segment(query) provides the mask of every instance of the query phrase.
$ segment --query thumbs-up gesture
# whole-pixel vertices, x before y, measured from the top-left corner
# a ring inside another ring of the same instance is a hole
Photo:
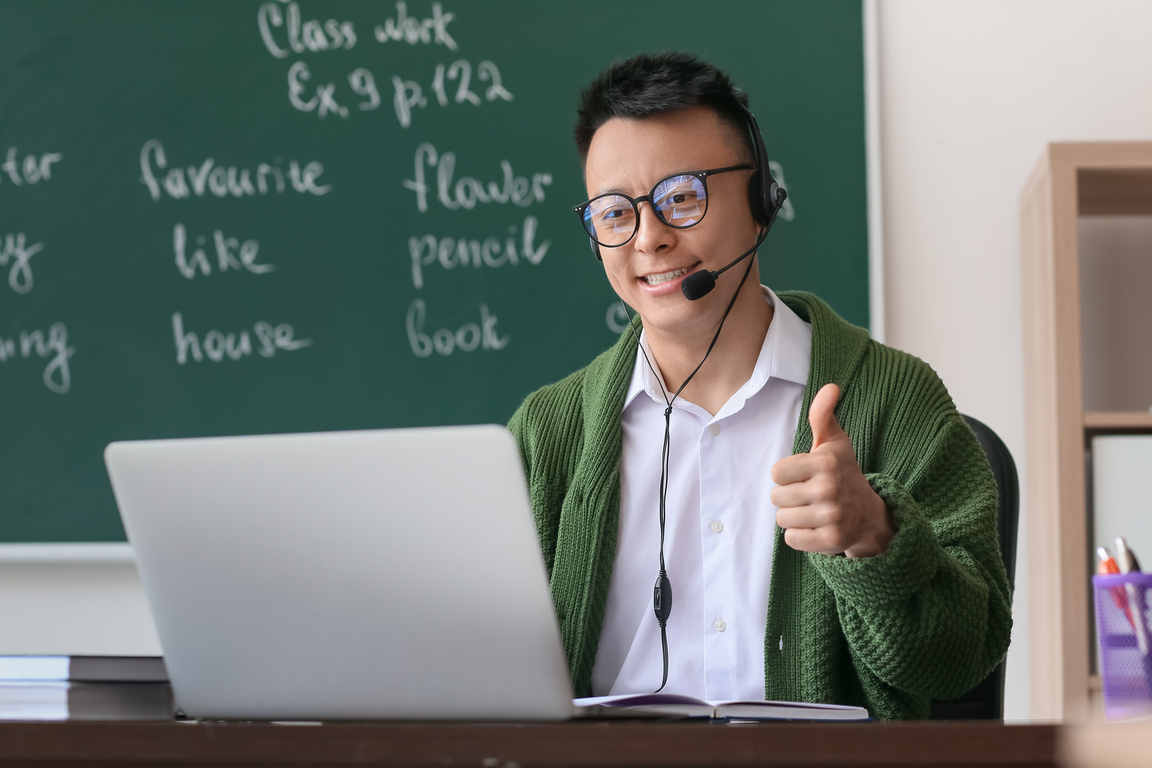
[[[886,551],[895,531],[884,501],[873,491],[856,460],[850,438],[842,429],[834,413],[840,390],[836,384],[827,384],[820,389],[809,407],[809,420],[813,435],[813,444],[810,453],[793,455],[778,461],[772,469],[772,477],[776,485],[771,494],[771,501],[778,507],[777,524],[785,530],[785,542],[794,549],[829,554],[843,553],[849,557],[865,557],[880,554]]]

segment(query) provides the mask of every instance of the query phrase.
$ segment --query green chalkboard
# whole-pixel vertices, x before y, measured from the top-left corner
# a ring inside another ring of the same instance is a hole
[[[612,293],[570,209],[585,196],[571,133],[578,90],[613,59],[642,51],[689,50],[721,66],[747,91],[791,200],[761,252],[763,280],[775,288],[815,290],[851,321],[865,325],[868,311],[862,9],[859,1],[607,2],[556,3],[538,0],[363,2],[207,0],[5,0],[0,6],[0,542],[123,541],[123,535],[101,459],[110,440],[505,421],[526,393],[583,365],[616,338]]]

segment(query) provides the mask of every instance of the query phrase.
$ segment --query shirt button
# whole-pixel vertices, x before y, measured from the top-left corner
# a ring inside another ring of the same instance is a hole
[[[708,426],[709,432],[714,436],[719,434],[720,430],[720,425],[713,423]]]
[[[721,619],[719,619],[714,622],[715,629],[719,632],[722,632],[726,630],[727,625],[725,621]]]
[[[722,522],[718,520],[714,520],[710,526],[711,530],[715,533],[719,533],[723,531],[724,527]]]

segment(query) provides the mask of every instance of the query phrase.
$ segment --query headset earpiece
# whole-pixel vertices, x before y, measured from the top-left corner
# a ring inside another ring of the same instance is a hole
[[[755,164],[757,169],[749,180],[749,202],[753,217],[761,226],[766,226],[771,222],[786,196],[786,192],[772,176],[768,156],[762,135],[755,117],[747,107],[743,107],[748,127],[756,153]]]

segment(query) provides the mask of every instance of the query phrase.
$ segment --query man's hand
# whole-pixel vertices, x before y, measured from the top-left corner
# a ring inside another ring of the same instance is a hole
[[[771,500],[778,507],[777,524],[785,530],[785,542],[795,550],[832,554],[844,553],[849,558],[874,556],[886,551],[895,531],[884,501],[873,491],[856,460],[851,441],[836,419],[834,411],[840,392],[838,385],[828,384],[820,389],[809,407],[809,420],[813,435],[813,445],[810,453],[793,455],[780,460],[771,470],[776,487],[771,491]]]

